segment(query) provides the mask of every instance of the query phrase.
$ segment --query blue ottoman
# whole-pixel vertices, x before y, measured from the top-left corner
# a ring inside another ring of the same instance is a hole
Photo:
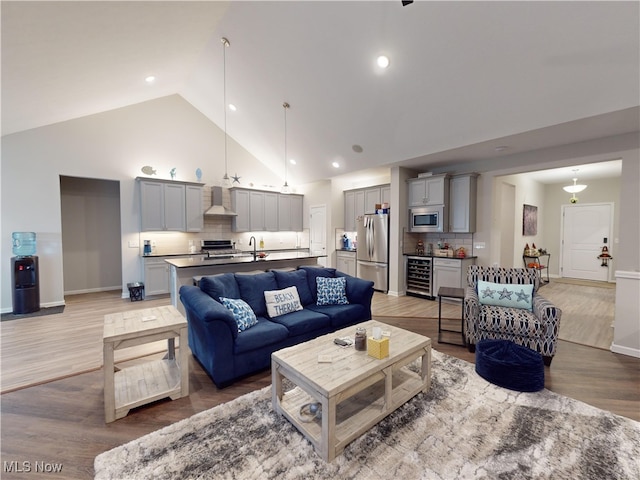
[[[489,382],[507,389],[524,392],[535,392],[544,388],[544,362],[541,354],[528,348],[506,340],[493,340],[487,339],[476,343],[476,358],[475,369],[478,374]]]

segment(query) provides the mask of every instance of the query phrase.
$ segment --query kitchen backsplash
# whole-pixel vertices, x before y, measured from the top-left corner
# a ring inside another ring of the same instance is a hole
[[[417,243],[421,239],[424,243],[426,251],[427,244],[431,243],[434,249],[438,248],[438,242],[445,243],[451,248],[455,250],[464,247],[466,251],[467,256],[473,256],[473,234],[469,233],[412,233],[405,230],[403,234],[403,254],[415,254]]]
[[[218,239],[235,241],[237,249],[248,251],[254,249],[249,244],[249,240],[252,235],[256,238],[259,250],[260,240],[264,240],[264,250],[272,250],[302,248],[309,248],[309,233],[308,228],[301,232],[257,232],[235,233],[231,231],[230,220],[225,219],[214,223],[205,221],[204,231],[195,233],[173,232],[141,232],[139,237],[140,253],[141,255],[144,241],[149,239],[152,243],[152,252],[159,255],[166,254],[190,253],[191,241],[198,252],[200,251],[200,241],[204,239],[209,240]],[[228,226],[220,224],[228,221]]]

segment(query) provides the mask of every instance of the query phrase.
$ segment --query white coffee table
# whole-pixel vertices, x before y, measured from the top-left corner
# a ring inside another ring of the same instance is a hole
[[[390,353],[388,357],[380,360],[369,356],[366,351],[357,351],[352,347],[343,348],[334,344],[333,339],[337,337],[354,337],[356,326],[349,327],[298,345],[280,350],[272,354],[272,401],[277,412],[285,416],[314,446],[318,454],[326,461],[331,461],[344,450],[345,446],[420,392],[427,392],[430,386],[431,368],[431,340],[427,337],[373,320],[356,325],[366,327],[369,337],[375,325],[390,333]],[[314,402],[321,403],[321,418],[308,422],[300,418],[301,406]],[[408,370],[407,365],[421,357],[419,373]],[[288,392],[283,391],[283,377],[297,386]],[[319,355],[332,357],[330,363],[319,362]]]
[[[189,395],[188,354],[187,321],[172,305],[148,309],[143,309],[105,315],[103,342],[104,362],[104,389],[105,419],[107,423],[126,416],[130,409],[164,398],[169,397],[173,400]],[[167,354],[164,358],[121,369],[116,368],[114,364],[114,350],[159,341],[167,338],[168,348]],[[175,338],[179,338],[179,359],[175,354]]]

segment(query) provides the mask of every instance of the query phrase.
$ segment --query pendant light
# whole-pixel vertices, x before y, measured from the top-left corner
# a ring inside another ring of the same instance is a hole
[[[226,91],[226,48],[230,46],[230,43],[228,39],[222,36],[221,40],[223,47],[223,96],[224,118],[224,156],[225,166],[224,175],[222,179],[222,187],[226,188],[230,188],[232,184],[227,172],[227,114]]]
[[[587,188],[587,185],[577,184],[577,175],[578,169],[574,169],[573,172],[574,172],[573,185],[564,186],[563,189],[565,191],[572,194],[570,201],[572,203],[577,203],[578,199],[575,194],[580,192]]]
[[[286,194],[290,193],[290,188],[287,181],[287,110],[291,106],[286,102],[283,103],[284,113],[284,140],[285,138],[284,145],[284,159],[285,175],[285,179],[284,184],[281,189],[281,193]]]

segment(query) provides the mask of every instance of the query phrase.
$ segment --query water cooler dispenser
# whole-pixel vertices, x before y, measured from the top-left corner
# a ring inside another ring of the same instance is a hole
[[[13,232],[13,253],[17,256],[11,258],[11,282],[12,288],[13,310],[13,314],[23,314],[35,312],[40,310],[39,278],[38,259],[36,255],[36,246],[35,233],[31,232]]]

